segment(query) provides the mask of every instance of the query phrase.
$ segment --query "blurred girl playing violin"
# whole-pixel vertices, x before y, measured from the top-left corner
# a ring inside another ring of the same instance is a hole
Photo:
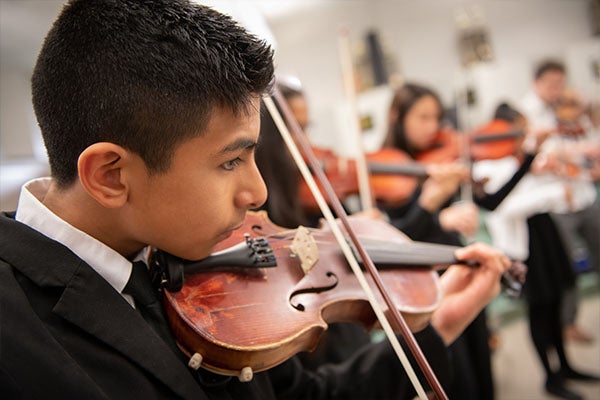
[[[432,165],[429,178],[416,190],[410,202],[401,206],[391,206],[381,205],[390,218],[391,223],[415,240],[428,241],[447,244],[461,244],[459,233],[470,236],[478,230],[478,210],[471,202],[458,205],[449,205],[461,182],[469,178],[467,168],[456,161],[458,153],[449,140],[445,143],[449,146],[436,148],[436,143],[440,133],[443,110],[442,104],[437,94],[432,90],[423,86],[408,83],[397,89],[392,101],[389,114],[390,125],[383,146],[402,150],[415,159],[429,150],[439,151],[437,161],[444,160],[444,165]],[[494,394],[488,339],[489,335],[485,315],[483,311],[450,347],[451,359],[455,372],[453,381],[447,391],[451,398],[472,399],[483,398],[492,399]],[[469,350],[476,347],[476,351]]]
[[[478,216],[477,209],[473,204],[446,205],[456,192],[461,182],[469,178],[467,166],[457,162],[458,148],[453,140],[448,140],[438,148],[443,108],[438,95],[428,88],[414,84],[407,84],[397,90],[391,104],[389,116],[390,126],[383,147],[402,150],[415,160],[419,160],[428,152],[427,157],[434,158],[439,163],[431,164],[428,168],[429,177],[413,195],[413,200],[399,207],[382,204],[383,209],[389,214],[392,224],[416,240],[458,244],[456,232],[469,236],[473,235],[478,230]],[[436,156],[430,157],[433,151]]]

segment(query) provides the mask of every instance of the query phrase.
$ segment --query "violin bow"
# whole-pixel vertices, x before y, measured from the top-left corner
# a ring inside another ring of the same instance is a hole
[[[420,399],[426,400],[428,397],[413,369],[394,332],[382,308],[379,304],[360,266],[339,227],[311,172],[311,169],[321,184],[325,195],[329,201],[362,259],[365,267],[369,272],[389,311],[393,321],[401,334],[436,396],[440,400],[447,400],[448,398],[404,319],[398,310],[384,287],[382,280],[374,264],[351,227],[346,213],[342,205],[313,152],[309,142],[302,131],[280,91],[274,86],[273,98],[266,96],[263,100],[299,169],[312,192],[342,251],[365,293],[383,329],[414,387]],[[278,103],[285,118],[286,124],[274,103],[273,99]],[[304,159],[302,153],[309,160],[310,170]],[[293,133],[293,140],[288,125]]]
[[[460,150],[459,157],[460,161],[468,167],[470,177],[472,174],[472,164],[470,155],[471,153],[471,140],[472,134],[471,111],[468,98],[468,94],[464,92],[462,101],[457,101],[462,105],[457,108],[458,121],[462,122],[462,131],[460,134]],[[461,201],[473,203],[473,185],[470,178],[462,182],[460,188],[460,195]],[[463,112],[458,111],[459,107]]]
[[[361,129],[359,121],[359,115],[354,82],[354,73],[350,45],[348,30],[345,28],[340,28],[338,38],[340,54],[340,66],[347,98],[351,109],[350,116],[351,114],[351,132],[354,137],[354,142],[357,148],[356,163],[360,201],[362,210],[371,210],[373,207],[373,198],[369,178],[369,171],[367,165],[364,148],[360,135]]]

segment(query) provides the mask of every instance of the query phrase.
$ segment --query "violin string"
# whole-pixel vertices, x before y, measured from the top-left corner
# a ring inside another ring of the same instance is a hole
[[[393,330],[366,279],[346,240],[336,222],[334,217],[318,187],[308,167],[294,142],[288,129],[273,101],[270,97],[265,96],[263,100],[268,109],[301,173],[312,192],[321,210],[340,246],[361,286],[365,292],[374,311],[384,331],[401,362],[418,395],[422,400],[426,400],[427,396],[396,336]]]

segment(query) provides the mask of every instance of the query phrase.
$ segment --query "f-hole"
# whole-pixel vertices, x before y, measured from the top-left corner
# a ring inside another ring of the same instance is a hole
[[[302,294],[311,293],[319,293],[331,290],[336,287],[339,281],[338,277],[332,272],[327,272],[325,275],[330,284],[328,284],[323,286],[315,287],[304,288],[296,290],[290,295],[289,302],[291,306],[299,311],[305,311],[305,306],[301,303],[296,303],[294,300],[295,297]]]
[[[261,234],[263,228],[262,225],[255,224],[253,225],[252,225],[251,229],[254,233]]]

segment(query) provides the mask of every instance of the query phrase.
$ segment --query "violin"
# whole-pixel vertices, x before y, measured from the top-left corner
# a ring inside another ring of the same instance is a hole
[[[313,350],[328,324],[334,322],[358,322],[368,328],[373,327],[377,320],[364,291],[342,254],[330,228],[312,229],[301,227],[291,230],[273,224],[264,211],[247,213],[243,226],[218,246],[214,254],[198,262],[184,261],[162,253],[154,258],[163,272],[165,287],[163,302],[171,328],[182,350],[202,367],[215,373],[237,376],[244,380],[251,379],[253,373],[266,370],[283,362],[299,352]],[[419,329],[425,326],[441,299],[439,276],[432,268],[458,263],[453,253],[458,247],[414,242],[386,222],[350,217],[351,226],[366,247],[369,255],[377,266],[395,306],[402,314],[411,329]],[[373,285],[372,278],[368,276],[369,284]]]
[[[554,106],[555,116],[556,114],[558,132],[563,135],[577,138],[585,135],[585,130],[580,121],[581,116],[585,113],[585,108],[580,99],[574,91],[567,89],[562,94]]]
[[[515,129],[511,123],[505,120],[495,119],[475,131],[473,137],[470,151],[472,160],[477,161],[488,159],[500,159],[515,154],[519,147],[521,140],[524,136],[524,131]]]
[[[414,161],[406,154],[400,150],[387,148],[365,155],[369,172],[369,182],[374,199],[387,204],[395,204],[402,203],[408,199],[418,186],[419,179],[427,176],[426,167]],[[331,183],[338,198],[343,198],[359,192],[359,187],[356,161],[338,156],[331,151],[317,148],[312,148],[323,170]],[[313,211],[318,209],[316,202],[306,183],[303,179],[299,184],[299,195],[304,208]]]
[[[520,140],[524,135],[524,130],[514,129],[510,123],[502,120],[494,120],[478,129],[473,133],[469,139],[469,156],[470,160],[494,159],[502,158],[514,153]],[[461,154],[461,133],[452,130],[444,129],[438,133],[430,149],[421,152],[416,155],[415,159],[422,163],[445,163],[452,162],[460,158]]]

